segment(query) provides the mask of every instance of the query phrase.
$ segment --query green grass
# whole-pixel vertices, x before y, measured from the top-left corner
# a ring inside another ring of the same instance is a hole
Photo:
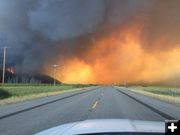
[[[29,100],[40,98],[44,97],[51,96],[68,92],[72,92],[76,91],[83,90],[84,87],[96,86],[97,85],[87,84],[64,84],[53,86],[54,85],[42,84],[21,84],[5,84],[4,86],[0,86],[0,105],[12,104],[14,103],[23,102]],[[90,90],[92,88],[85,88]]]
[[[7,85],[2,87],[1,85],[0,92],[1,90],[0,96],[6,95],[6,93],[9,93],[9,96],[20,96],[36,94],[43,93],[51,92],[55,92],[65,90],[69,90],[75,88],[80,88],[87,87],[90,85],[70,84],[66,84],[62,85],[58,85],[56,86],[48,85]]]
[[[180,104],[180,87],[163,86],[148,86],[142,87],[144,86],[132,86],[128,87],[133,91],[136,92],[149,96],[160,99],[166,101],[174,103],[176,103]]]
[[[168,90],[154,89],[145,89],[143,90],[151,93],[163,95],[167,95],[176,97],[180,97],[180,91],[174,90]]]
[[[2,99],[10,97],[11,95],[9,92],[1,88],[0,91],[0,99]]]
[[[10,96],[21,96],[35,94],[50,92],[57,91],[72,89],[74,87],[70,86],[54,86],[56,87],[50,86],[7,86],[9,87],[5,86],[7,87],[3,87],[3,90],[8,92],[12,95]]]
[[[178,87],[163,86],[148,86],[144,87],[140,86],[134,86],[131,88],[139,89],[150,93],[162,95],[166,95],[176,97],[180,97],[180,88]]]

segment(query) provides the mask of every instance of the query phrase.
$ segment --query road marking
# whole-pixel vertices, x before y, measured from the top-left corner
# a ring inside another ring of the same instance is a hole
[[[99,101],[95,101],[95,102],[92,107],[91,109],[93,109],[97,106],[98,102]]]
[[[70,95],[56,99],[49,101],[47,101],[44,103],[30,107],[26,109],[24,109],[17,111],[7,114],[0,116],[0,120],[3,119],[7,118],[8,117],[12,116],[25,112],[35,109],[39,107],[40,107],[50,104],[60,101],[64,99],[70,98],[77,95],[82,95],[80,94],[91,92],[91,90],[87,90],[86,91],[82,91],[72,94],[70,92]],[[96,90],[97,89],[92,89],[92,90]]]

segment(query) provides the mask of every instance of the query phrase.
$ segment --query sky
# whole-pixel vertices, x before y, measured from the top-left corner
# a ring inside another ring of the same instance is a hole
[[[147,83],[159,83],[163,82],[172,84],[176,81],[178,82],[180,75],[180,67],[178,63],[180,59],[180,30],[180,0],[174,0],[172,1],[166,0],[81,0],[20,0],[0,0],[0,47],[9,46],[7,57],[7,65],[15,67],[17,72],[30,73],[30,74],[41,73],[53,76],[51,64],[58,64],[59,68],[57,69],[55,78],[63,82],[70,83],[101,83],[106,84],[127,82],[132,83],[144,82]],[[2,59],[3,51],[0,52],[1,58],[0,62],[2,63]]]

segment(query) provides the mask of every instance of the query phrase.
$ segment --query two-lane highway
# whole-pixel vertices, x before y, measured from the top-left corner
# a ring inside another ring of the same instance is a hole
[[[41,106],[22,112],[6,117],[0,119],[0,134],[7,135],[17,134],[15,135],[33,134],[41,131],[61,124],[89,119],[106,119],[110,118],[119,119],[125,119],[144,120],[159,121],[163,121],[167,118],[157,111],[155,111],[147,106],[141,103],[121,92],[121,89],[124,91],[122,87],[118,90],[113,87],[101,87],[94,90],[90,90],[87,92],[66,98]],[[177,111],[180,111],[179,107],[171,104],[167,104],[167,106],[172,107]],[[150,99],[154,102],[156,100]],[[0,109],[1,111],[1,106]]]

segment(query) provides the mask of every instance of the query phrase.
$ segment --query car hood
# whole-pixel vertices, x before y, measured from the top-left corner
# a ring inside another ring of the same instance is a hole
[[[98,120],[94,119],[95,120],[88,120],[71,123],[62,125],[52,128],[46,130],[36,134],[37,135],[70,135],[79,134],[96,133],[115,132],[144,132],[161,133],[165,133],[165,124],[164,122],[148,121],[131,120],[123,119],[102,119]]]

